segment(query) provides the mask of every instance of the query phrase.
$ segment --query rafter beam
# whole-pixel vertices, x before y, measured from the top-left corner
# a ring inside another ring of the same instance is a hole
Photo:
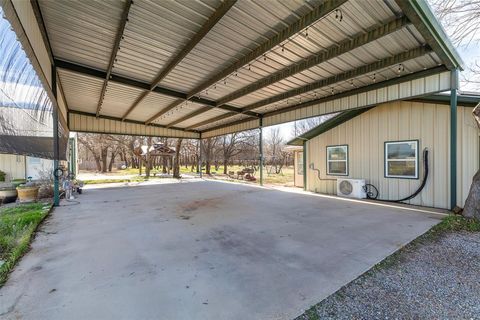
[[[242,108],[243,111],[249,111],[274,103],[306,93],[314,90],[333,85],[336,83],[356,78],[357,77],[363,75],[371,74],[375,72],[404,62],[413,59],[426,55],[432,51],[428,46],[423,46],[391,56],[364,66],[359,67],[310,84],[302,87],[296,88],[278,95],[265,99]]]
[[[375,83],[370,85],[346,91],[329,96],[316,99],[297,104],[277,110],[268,112],[262,115],[263,118],[296,110],[300,108],[311,106],[339,99],[353,95],[362,93],[393,85],[400,83],[417,79],[446,71],[446,67],[442,65],[433,68],[420,71],[400,77]],[[239,120],[229,123],[220,125],[200,131],[202,132],[211,131],[227,127],[236,124],[244,123],[256,119],[249,116],[249,118]],[[191,125],[187,130],[193,128]]]
[[[186,115],[166,125],[168,129],[169,128],[173,126],[189,119],[192,117],[196,116],[205,112],[212,110],[211,108],[207,106],[208,107],[203,107],[197,110],[192,113]]]
[[[230,9],[236,2],[238,0],[225,0],[215,11],[209,18],[202,26],[201,28],[177,55],[172,58],[168,63],[161,71],[150,85],[149,91],[145,94],[141,95],[133,104],[122,117],[122,119],[126,119],[126,118],[150,92],[154,90],[159,84],[187,55],[209,32],[216,24]]]
[[[446,66],[451,70],[457,68],[463,70],[464,63],[435,16],[428,5],[427,1],[401,0],[395,0],[396,3],[413,24],[428,44],[435,52]]]
[[[128,21],[128,16],[131,6],[133,2],[132,0],[127,0],[125,4],[124,8],[118,28],[114,44],[107,69],[101,92],[97,106],[96,112],[96,116],[98,117],[104,100],[109,78],[111,74],[113,67],[120,45],[121,40],[122,40],[127,21]]]
[[[283,80],[296,74],[351,51],[381,38],[392,33],[400,30],[410,24],[406,17],[401,17],[357,36],[352,39],[346,40],[338,44],[333,45],[325,50],[312,56],[305,60],[303,60],[299,63],[285,68],[253,83],[226,96],[217,101],[217,107],[223,105],[261,89]]]
[[[202,91],[208,88],[212,85],[223,79],[238,69],[246,65],[282,43],[283,42],[299,32],[332,12],[348,0],[327,0],[316,7],[311,11],[303,16],[294,23],[288,26],[271,38],[266,41],[248,54],[243,57],[236,62],[219,73],[210,78],[209,80],[201,84],[191,91],[188,95],[189,98],[196,95]]]
[[[198,86],[188,93],[187,99],[191,99],[203,91],[245,65],[266,53],[302,30],[334,11],[348,0],[326,0],[325,2],[317,6],[311,11],[303,16],[294,23],[286,27],[281,31],[266,41],[236,62],[219,73],[213,76],[208,80]],[[173,103],[169,106],[170,110],[181,104],[183,101],[178,101]]]
[[[234,116],[238,114],[239,113],[230,112],[229,113],[223,114],[216,117],[199,122],[192,125],[186,128],[187,129],[191,129],[199,127],[212,123],[228,118]]]
[[[276,72],[271,75],[232,93],[217,101],[217,105],[223,105],[227,103],[283,80],[296,74],[356,49],[379,39],[385,36],[402,29],[410,23],[406,17],[402,17],[389,22],[379,27],[337,44],[335,44],[323,51],[318,53],[299,63],[288,67]]]
[[[83,75],[98,78],[102,80],[106,78],[106,71],[99,70],[58,59],[54,59],[55,63],[58,69],[66,70],[72,72]],[[132,79],[113,74],[110,74],[109,81],[117,83],[139,89],[148,91],[150,85],[147,83]],[[156,86],[153,90],[153,92],[167,96],[180,99],[185,102],[187,94],[183,92],[178,91],[167,88]],[[217,106],[215,101],[199,97],[194,97],[189,100],[196,103],[197,103],[213,107]],[[239,108],[229,105],[225,105],[218,107],[221,109],[238,113],[242,113]],[[259,115],[251,111],[250,115],[256,117]]]

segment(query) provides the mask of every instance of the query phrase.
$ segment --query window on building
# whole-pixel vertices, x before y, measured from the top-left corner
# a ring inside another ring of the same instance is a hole
[[[327,146],[327,175],[337,175],[348,176],[348,145],[340,145],[338,146]]]
[[[397,178],[418,179],[418,141],[413,140],[410,141],[385,142],[385,177],[392,178]]]
[[[303,152],[297,152],[297,173],[298,175],[302,175],[304,174],[303,159]]]

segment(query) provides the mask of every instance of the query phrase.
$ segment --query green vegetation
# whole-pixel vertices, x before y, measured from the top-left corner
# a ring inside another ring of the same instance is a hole
[[[36,229],[43,219],[48,215],[51,205],[40,203],[34,203],[30,204],[24,204],[0,209],[0,287],[4,284],[9,273],[23,254],[28,250],[30,242]]]
[[[148,180],[143,176],[138,176],[139,170],[137,169],[128,168],[124,170],[118,170],[108,173],[104,173],[105,177],[104,179],[89,179],[81,180],[86,184],[126,183],[131,182],[142,182]],[[273,173],[269,173],[269,167],[264,169],[264,184],[270,185],[293,186],[294,182],[294,170],[293,166],[283,167],[281,173],[277,174]],[[212,164],[211,171],[211,175],[206,177],[225,180],[230,179],[228,176],[223,174],[223,166],[219,166],[217,171]],[[196,175],[196,171],[192,172],[190,167],[181,166],[180,169],[180,173],[184,175]],[[155,176],[155,174],[162,174],[162,169],[152,169],[150,179],[156,179],[163,178],[163,176]],[[235,166],[228,166],[228,171],[232,171],[235,172],[240,171],[246,166],[233,165]],[[258,169],[255,173],[256,182],[250,182],[243,180],[238,180],[239,182],[258,183],[260,176]],[[111,175],[117,176],[116,178],[107,178]],[[142,168],[142,174],[145,174],[145,168]],[[205,176],[205,167],[203,167],[203,173]],[[125,178],[117,177],[119,176],[125,176]],[[234,181],[238,181],[235,178]]]

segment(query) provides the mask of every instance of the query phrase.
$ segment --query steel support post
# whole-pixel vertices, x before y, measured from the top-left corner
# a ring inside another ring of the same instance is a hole
[[[54,177],[54,205],[58,206],[60,201],[59,186],[59,178],[57,173],[59,166],[59,147],[58,124],[59,120],[58,113],[58,107],[56,101],[53,104],[53,141],[54,163],[53,169]],[[56,83],[57,77],[56,79],[57,74],[55,65],[52,65],[51,76],[52,74],[52,92],[54,96],[55,100],[57,100],[57,87]]]
[[[458,70],[454,69],[456,70],[452,70],[451,77],[452,84],[451,88],[450,105],[450,208],[453,209],[456,207],[457,203],[457,101],[458,79]]]
[[[260,185],[263,186],[263,168],[264,164],[263,147],[263,120],[261,117],[259,120],[259,165],[260,181]]]

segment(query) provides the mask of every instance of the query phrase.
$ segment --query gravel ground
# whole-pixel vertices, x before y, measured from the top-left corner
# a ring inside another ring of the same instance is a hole
[[[480,319],[480,232],[471,232],[459,231],[445,233],[435,237],[423,239],[412,245],[408,246],[393,256],[347,285],[296,319],[298,320],[329,319]]]

